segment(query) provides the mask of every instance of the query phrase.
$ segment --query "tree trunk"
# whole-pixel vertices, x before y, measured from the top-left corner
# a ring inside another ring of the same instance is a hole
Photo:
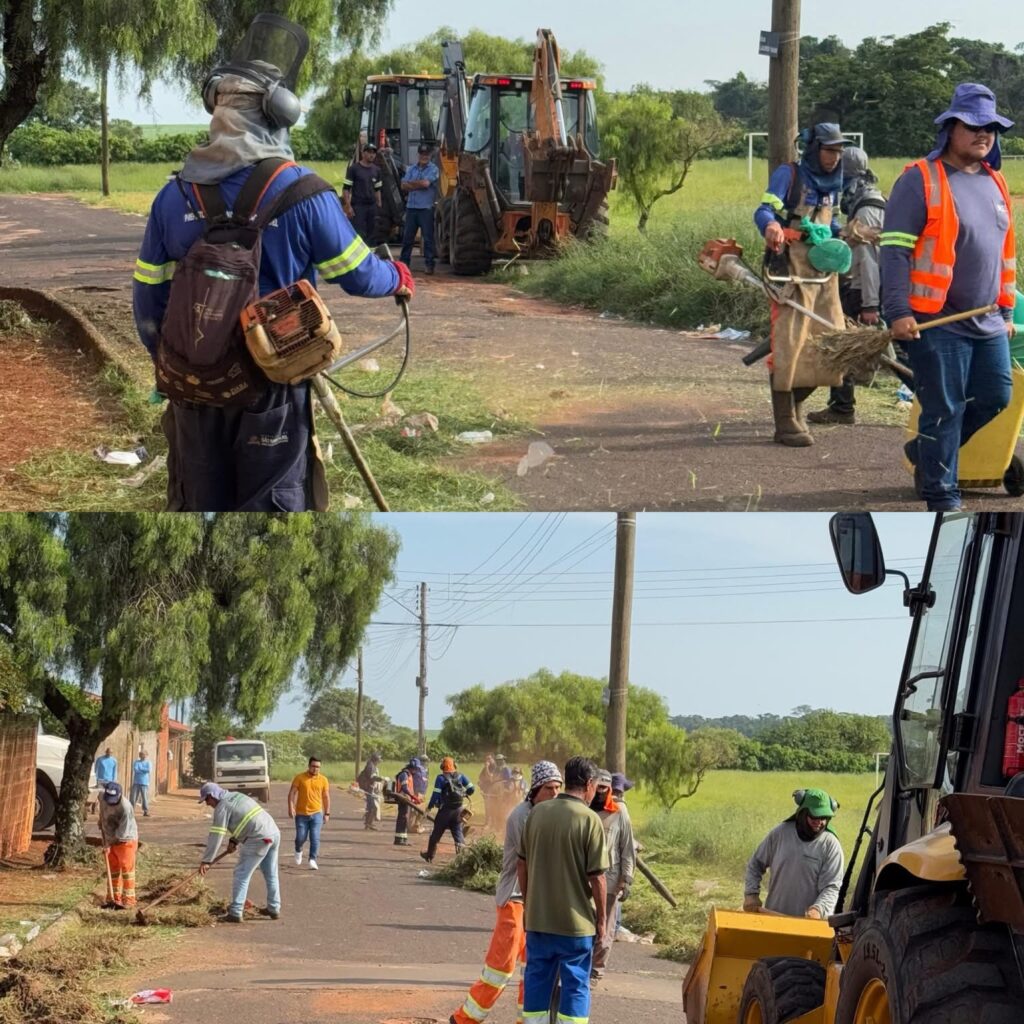
[[[85,802],[88,795],[88,783],[96,750],[112,729],[100,735],[97,723],[79,718],[71,723],[66,723],[70,742],[66,757],[57,805],[54,843],[48,852],[48,861],[52,867],[61,867],[68,863],[85,859],[86,849],[84,828]]]
[[[641,207],[640,216],[637,227],[640,233],[646,233],[646,228],[651,211],[651,207]]]
[[[35,107],[39,90],[49,72],[51,55],[45,49],[38,53],[35,48],[35,0],[7,0],[3,17],[0,21],[0,27],[5,78],[0,93],[0,151],[5,146],[12,132],[22,123]]]
[[[109,161],[110,157],[109,144],[108,78],[108,70],[105,66],[101,72],[100,85],[101,132],[101,193],[105,198],[110,195],[109,172]]]

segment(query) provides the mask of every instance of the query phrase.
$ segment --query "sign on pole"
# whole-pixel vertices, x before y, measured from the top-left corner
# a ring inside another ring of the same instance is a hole
[[[759,54],[775,58],[779,56],[781,33],[769,31],[760,31]]]

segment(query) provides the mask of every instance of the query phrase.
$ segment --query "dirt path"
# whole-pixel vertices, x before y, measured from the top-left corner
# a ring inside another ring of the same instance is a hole
[[[171,1006],[146,1008],[147,1021],[229,1024],[244,1020],[253,1024],[443,1024],[461,1001],[470,983],[478,976],[494,920],[493,900],[486,896],[449,888],[418,877],[424,866],[417,854],[427,837],[415,837],[411,848],[394,848],[390,831],[369,834],[362,829],[359,802],[336,790],[331,823],[324,831],[318,873],[293,865],[291,828],[283,809],[288,786],[275,783],[270,807],[282,828],[281,880],[283,907],[280,921],[265,919],[186,932],[170,958],[124,980],[125,988],[171,987],[175,996]],[[608,977],[595,993],[592,1017],[606,1024],[634,1024],[636,1020],[681,1019],[681,965],[656,959],[654,947],[617,943]],[[157,805],[151,818],[139,823],[141,839],[154,844],[191,844],[203,841],[209,821],[166,821]],[[515,1018],[515,997],[506,991],[489,1019],[498,1024],[510,1024]],[[209,876],[219,892],[230,892],[230,868],[216,868]],[[260,906],[265,896],[261,877],[254,878],[249,896]],[[385,829],[393,830],[393,818],[384,820]]]
[[[414,354],[411,372],[434,363],[460,372],[491,400],[495,417],[514,416],[533,422],[537,432],[468,451],[457,463],[502,479],[529,508],[566,510],[633,507],[657,510],[829,510],[838,509],[921,510],[899,456],[903,434],[893,400],[894,384],[862,397],[862,424],[818,429],[814,447],[795,451],[773,444],[764,367],[748,369],[740,364],[741,346],[713,341],[693,341],[672,332],[611,319],[524,296],[501,284],[439,276],[420,280],[414,306]],[[79,308],[146,373],[146,358],[136,341],[131,320],[130,272],[144,224],[143,219],[85,207],[63,198],[4,196],[0,198],[0,256],[13,271],[8,283],[58,288],[60,296]],[[347,337],[369,339],[395,318],[390,304],[352,301],[333,289],[324,292]],[[515,470],[530,440],[545,438],[557,454],[544,465],[520,478]],[[965,500],[971,509],[1024,508],[1024,502],[993,490],[969,493]]]

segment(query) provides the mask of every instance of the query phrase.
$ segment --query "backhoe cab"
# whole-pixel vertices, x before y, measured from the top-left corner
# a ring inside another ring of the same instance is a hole
[[[887,569],[871,516],[857,513],[834,516],[829,527],[844,582],[853,594],[879,588],[890,574],[904,577],[904,603],[913,619],[893,716],[894,742],[883,785],[870,800],[834,915],[826,922],[715,910],[682,990],[687,1024],[970,1024],[1014,1024],[1024,1019],[1024,731],[1024,628],[1024,513],[944,513],[937,515],[922,581],[914,587],[903,573]]]
[[[607,226],[607,197],[616,180],[615,161],[601,162],[593,80],[560,78],[558,45],[549,29],[538,30],[533,75],[475,74],[468,90],[460,45],[444,43],[443,57],[448,86],[440,122],[441,197],[436,222],[439,254],[450,261],[455,274],[487,273],[495,256],[542,256],[556,253],[560,244],[572,236],[585,238]]]

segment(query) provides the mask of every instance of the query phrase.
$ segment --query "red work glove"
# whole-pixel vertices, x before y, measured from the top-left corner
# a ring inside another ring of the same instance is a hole
[[[396,297],[410,299],[413,297],[415,290],[415,282],[409,267],[401,261],[395,261],[393,265],[398,273],[399,279],[398,286],[393,293]]]

